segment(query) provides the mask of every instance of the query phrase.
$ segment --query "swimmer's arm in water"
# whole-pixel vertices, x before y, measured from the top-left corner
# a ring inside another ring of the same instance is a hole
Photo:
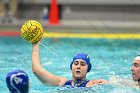
[[[33,72],[42,83],[53,86],[63,86],[67,80],[65,78],[54,75],[53,74],[49,72],[42,68],[44,67],[41,66],[40,59],[40,54],[39,43],[35,44],[32,44],[32,70]]]
[[[91,87],[95,86],[99,84],[107,84],[109,82],[107,80],[99,79],[97,80],[93,79],[89,81],[86,85],[86,87]]]

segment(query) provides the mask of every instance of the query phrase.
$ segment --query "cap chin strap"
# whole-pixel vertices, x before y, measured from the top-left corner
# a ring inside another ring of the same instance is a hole
[[[77,87],[82,84],[85,80],[80,79],[76,79],[74,82],[74,87]],[[81,84],[78,84],[79,83]]]

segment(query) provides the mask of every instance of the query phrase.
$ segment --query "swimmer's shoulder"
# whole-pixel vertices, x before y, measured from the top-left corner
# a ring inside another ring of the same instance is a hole
[[[57,76],[60,78],[59,85],[60,86],[64,86],[67,81],[68,80],[64,77]]]

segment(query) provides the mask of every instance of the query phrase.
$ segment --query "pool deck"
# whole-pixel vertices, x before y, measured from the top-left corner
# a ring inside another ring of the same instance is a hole
[[[44,36],[47,37],[65,38],[100,38],[131,38],[140,39],[140,22],[138,21],[107,21],[91,20],[93,21],[81,20],[71,21],[66,20],[60,21],[60,23],[56,25],[49,24],[48,22],[42,20],[38,20],[43,26],[45,31]],[[12,24],[8,23],[0,24],[0,36],[19,36],[20,34],[20,29],[22,25],[26,20],[21,20],[17,22],[13,22]]]

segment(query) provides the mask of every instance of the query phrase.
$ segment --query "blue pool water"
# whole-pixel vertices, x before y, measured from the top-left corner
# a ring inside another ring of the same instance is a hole
[[[7,89],[5,81],[5,77],[8,72],[12,70],[19,69],[24,70],[29,75],[30,79],[30,93],[139,93],[140,91],[140,90],[133,87],[133,83],[134,83],[131,79],[131,67],[133,59],[137,54],[140,54],[140,42],[139,40],[129,39],[79,39],[70,39],[66,38],[60,39],[57,42],[50,38],[47,38],[43,39],[41,47],[41,63],[43,67],[54,74],[65,77],[68,79],[71,79],[71,70],[69,69],[69,65],[74,55],[79,52],[84,52],[90,55],[92,65],[92,69],[87,75],[87,79],[106,79],[110,81],[111,83],[107,85],[100,85],[90,88],[81,88],[83,89],[76,88],[72,89],[63,87],[64,88],[58,87],[49,87],[42,84],[35,76],[32,72],[31,63],[31,53],[32,45],[23,40],[22,38],[18,37],[0,37],[0,89],[1,93],[8,93],[8,89]]]

